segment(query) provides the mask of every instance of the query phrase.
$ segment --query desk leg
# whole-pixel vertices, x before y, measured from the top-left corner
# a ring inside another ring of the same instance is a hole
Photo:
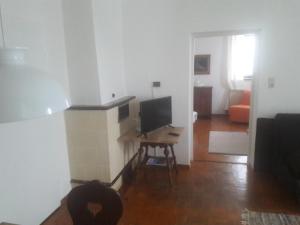
[[[140,168],[142,165],[142,158],[143,152],[143,148],[140,144],[140,146],[138,150],[138,163],[137,168]]]
[[[169,159],[168,155],[169,157],[169,154],[168,145],[167,145],[163,148],[165,148],[164,151],[165,156],[167,165],[169,180],[170,186],[172,186],[172,180],[171,167]]]
[[[178,173],[177,162],[176,157],[174,151],[173,145],[170,145],[172,156],[174,161],[174,165],[176,173],[177,175]]]
[[[148,180],[147,167],[147,162],[149,158],[149,146],[147,145],[143,145],[144,148],[145,146],[145,155],[143,160],[143,164],[144,176],[145,180],[149,181]]]

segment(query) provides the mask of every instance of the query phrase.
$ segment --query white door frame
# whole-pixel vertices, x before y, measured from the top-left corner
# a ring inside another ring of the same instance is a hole
[[[249,29],[247,30],[239,30],[223,31],[201,32],[195,32],[191,34],[190,39],[190,68],[189,75],[190,73],[189,80],[189,94],[190,98],[189,100],[190,110],[189,108],[190,120],[189,118],[190,123],[193,123],[192,117],[193,113],[194,83],[194,73],[193,69],[194,65],[193,60],[194,62],[194,40],[197,38],[228,36],[245,34],[254,33],[257,35],[257,47],[254,72],[252,83],[251,107],[250,109],[249,132],[249,140],[250,138],[248,163],[252,168],[254,164],[255,138],[256,132],[257,109],[258,103],[258,93],[259,81],[258,77],[260,68],[259,52],[261,48],[260,44],[261,42],[261,29]],[[190,160],[193,160],[194,149],[192,146],[190,154]],[[192,124],[190,133],[191,133],[193,138],[193,126]],[[193,143],[193,140],[190,141]]]

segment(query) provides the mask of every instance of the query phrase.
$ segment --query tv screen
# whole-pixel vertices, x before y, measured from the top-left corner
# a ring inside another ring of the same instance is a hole
[[[172,124],[172,101],[171,97],[163,97],[165,98],[151,99],[153,100],[144,101],[140,103],[141,128],[141,133],[146,133],[154,130],[164,126]]]

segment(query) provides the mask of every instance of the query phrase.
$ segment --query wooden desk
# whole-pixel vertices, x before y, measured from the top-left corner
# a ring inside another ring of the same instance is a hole
[[[140,142],[140,147],[138,151],[138,162],[139,166],[147,166],[148,159],[164,159],[168,170],[169,182],[172,186],[172,176],[171,171],[173,167],[178,174],[176,157],[175,155],[173,146],[178,143],[181,135],[182,135],[184,128],[180,127],[170,128],[172,127],[165,127],[154,131],[150,133],[148,133],[147,138],[139,135],[136,131],[130,131],[124,135],[119,138],[119,141],[126,142]],[[149,147],[155,148],[158,147],[164,150],[164,157],[149,156]],[[171,133],[175,133],[179,135],[177,136],[169,135]],[[145,152],[143,160],[141,158],[145,149]],[[171,156],[170,154],[171,151]]]

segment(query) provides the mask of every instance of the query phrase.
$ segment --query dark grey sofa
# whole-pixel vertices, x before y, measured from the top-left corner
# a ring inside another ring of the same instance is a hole
[[[256,153],[255,154],[255,171],[270,173],[277,177],[280,182],[292,192],[293,192],[300,202],[300,114],[285,114],[281,113],[276,115],[274,119],[267,119],[259,118],[257,126]]]

